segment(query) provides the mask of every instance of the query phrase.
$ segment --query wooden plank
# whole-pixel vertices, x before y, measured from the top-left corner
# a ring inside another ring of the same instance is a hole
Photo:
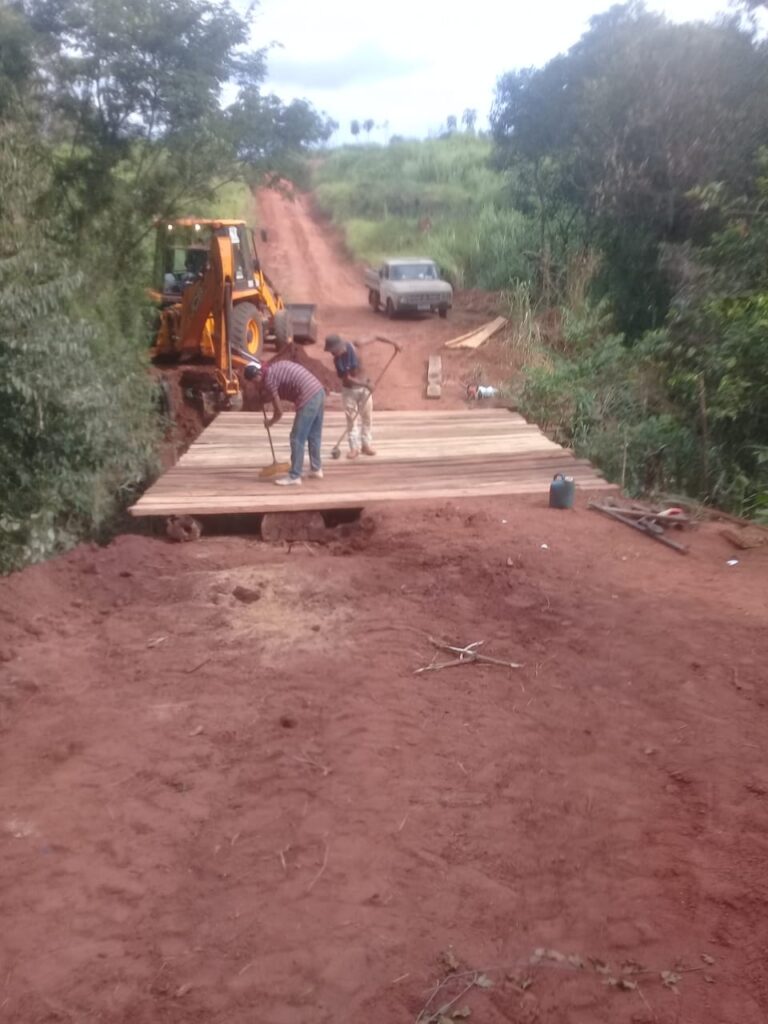
[[[507,322],[505,317],[497,317],[492,321],[475,331],[467,335],[446,342],[446,347],[453,348],[477,348],[483,344]]]
[[[427,384],[426,397],[436,399],[441,398],[442,368],[442,361],[439,355],[434,354],[429,357],[427,376]]]

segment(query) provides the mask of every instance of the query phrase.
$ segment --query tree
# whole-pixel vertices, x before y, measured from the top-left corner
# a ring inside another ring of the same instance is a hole
[[[149,377],[134,345],[115,341],[117,326],[103,309],[94,315],[94,288],[58,241],[63,231],[48,216],[53,178],[50,153],[35,137],[34,126],[18,106],[0,125],[0,317],[6,326],[0,338],[0,475],[5,489],[0,517],[0,573],[47,556],[60,546],[105,526],[121,499],[133,493],[147,472],[156,422]]]
[[[462,115],[462,123],[468,133],[474,134],[477,117],[477,110],[470,108],[466,108]]]
[[[500,164],[510,167],[528,166],[530,175],[546,193],[539,201],[580,211],[589,234],[606,252],[604,285],[610,290],[621,327],[633,335],[662,322],[671,298],[671,286],[659,262],[659,246],[707,229],[707,221],[689,197],[690,189],[710,181],[726,180],[738,190],[752,187],[758,146],[768,135],[768,51],[735,22],[675,25],[631,2],[592,19],[590,31],[566,54],[556,58],[543,68],[508,73],[498,84],[491,120]]]
[[[153,218],[167,215],[210,194],[213,184],[241,176],[247,164],[251,177],[277,169],[276,162],[288,153],[323,138],[327,126],[306,103],[283,104],[259,91],[266,73],[265,51],[247,49],[251,22],[228,3],[209,0],[21,0],[35,37],[37,62],[45,67],[43,99],[50,115],[57,152],[56,171],[58,190],[72,226],[92,247],[94,230],[109,233],[116,248],[116,269],[125,268]],[[224,86],[231,81],[238,89],[237,100],[228,110],[221,107]]]
[[[356,119],[353,119],[350,124],[350,130],[352,135],[356,138],[360,135],[361,127],[360,122]]]
[[[375,126],[374,120],[369,118],[363,122],[362,127],[368,137],[370,137],[370,133]]]
[[[35,69],[33,54],[34,36],[31,27],[20,11],[9,5],[2,5],[0,9],[0,119],[13,110],[18,114],[21,97],[26,93],[34,75]]]
[[[448,133],[454,133],[457,129],[457,118],[453,115],[449,115],[446,120],[446,129]]]

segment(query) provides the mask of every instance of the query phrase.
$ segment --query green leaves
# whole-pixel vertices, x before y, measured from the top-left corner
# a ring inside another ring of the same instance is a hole
[[[40,218],[39,211],[53,180],[43,152],[31,142],[25,127],[0,123],[0,299],[0,320],[5,326],[0,338],[0,478],[3,482],[3,511],[0,520],[0,572],[44,557],[85,533],[99,532],[119,506],[118,492],[127,485],[135,487],[148,471],[157,422],[145,367],[131,343],[114,344],[119,334],[107,310],[94,310],[84,270],[73,265],[54,239],[56,224]]]
[[[710,183],[723,181],[740,191],[752,189],[758,149],[768,135],[768,51],[735,23],[675,25],[635,4],[624,4],[592,19],[590,29],[567,54],[561,55],[541,69],[512,72],[500,78],[491,120],[500,163],[510,167],[528,166],[537,183],[543,233],[552,208],[572,206],[584,216],[589,239],[599,243],[606,256],[601,284],[612,299],[619,327],[632,338],[662,323],[673,293],[659,260],[660,244],[703,235],[709,228],[717,196]],[[538,173],[546,160],[548,174]]]

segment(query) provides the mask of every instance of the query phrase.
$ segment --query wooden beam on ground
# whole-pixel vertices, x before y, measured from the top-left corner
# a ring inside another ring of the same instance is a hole
[[[502,317],[497,317],[496,319],[476,330],[467,334],[451,340],[445,343],[445,347],[454,348],[470,348],[475,349],[481,346],[507,322],[506,318]]]
[[[442,361],[440,356],[432,354],[429,358],[427,376],[427,385],[426,398],[440,399],[441,395]]]

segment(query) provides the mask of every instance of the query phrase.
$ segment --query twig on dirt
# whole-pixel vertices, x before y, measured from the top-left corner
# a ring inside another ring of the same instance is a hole
[[[210,655],[204,659],[192,668],[187,670],[186,674],[192,674],[196,672],[207,664],[212,660],[213,655]]]
[[[325,870],[327,865],[329,852],[329,846],[326,841],[323,861],[321,867],[307,888],[306,892],[309,893],[320,878]]]
[[[394,985],[410,977],[410,972],[404,974],[393,980],[390,984]]]
[[[238,972],[238,977],[243,974],[253,966],[257,962],[254,960],[247,964],[242,968]]]
[[[649,1003],[644,994],[640,985],[638,983],[636,989],[638,994],[645,1006],[649,1013],[651,1014],[654,1021],[657,1021],[658,1019],[656,1012],[653,1008]]]
[[[409,812],[407,812],[400,824],[397,831],[401,833],[406,823],[409,816]]]
[[[471,979],[468,985],[456,996],[447,1003],[440,1006],[438,1013],[442,1016],[446,1016],[449,1010],[467,994],[475,985],[482,972],[470,971],[461,975],[451,974],[436,986],[427,1002],[416,1017],[416,1024],[427,1024],[439,1014],[428,1012],[435,998],[444,987],[458,977],[471,975]]]
[[[455,646],[429,636],[429,640],[437,649],[459,655],[454,659],[441,663],[436,661],[436,654],[429,664],[415,670],[414,674],[419,674],[428,671],[437,671],[444,668],[477,662],[515,669],[524,667],[521,664],[505,661],[479,653],[478,649],[485,641],[478,641],[470,643],[462,647]]]
[[[322,772],[322,775],[325,777],[331,773],[332,769],[329,767],[323,765],[311,758],[307,757],[300,757],[295,755],[291,755],[294,760],[298,762],[315,768]]]
[[[149,648],[153,648],[163,643],[168,639],[168,635],[163,635],[149,640],[146,646]]]
[[[661,974],[660,969],[641,969],[641,970],[632,970],[632,977],[652,976]],[[686,968],[675,968],[674,973],[681,975],[691,973],[697,973],[707,970],[707,967],[703,966],[702,967]]]
[[[284,848],[283,848],[278,851],[278,855],[283,869],[286,874],[287,872],[287,864],[285,856],[285,852],[290,849],[290,845]]]
[[[469,774],[463,763],[459,762],[457,762],[457,764],[460,769],[465,775]]]
[[[230,839],[230,845],[233,847],[240,837],[242,833],[238,831],[238,832],[232,835]]]

